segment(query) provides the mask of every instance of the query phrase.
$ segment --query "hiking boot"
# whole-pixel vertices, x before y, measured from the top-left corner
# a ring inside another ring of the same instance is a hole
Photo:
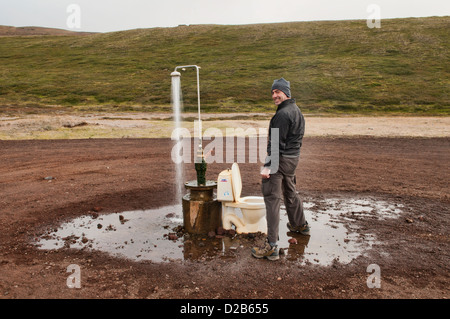
[[[279,258],[279,251],[276,245],[275,246],[271,246],[267,240],[266,240],[263,246],[261,247],[253,247],[251,250],[254,257],[259,259],[263,258],[267,258],[267,259],[272,261],[280,259]]]
[[[287,225],[287,229],[288,227],[289,231],[302,234],[302,235],[309,236],[310,234],[310,228],[307,222],[305,222],[305,224],[299,226],[293,227],[288,221]]]

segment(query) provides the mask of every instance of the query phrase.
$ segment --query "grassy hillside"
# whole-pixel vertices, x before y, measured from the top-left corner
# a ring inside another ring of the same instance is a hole
[[[305,112],[356,113],[402,112],[421,114],[449,114],[450,32],[450,17],[382,20],[381,29],[369,29],[364,20],[352,21],[305,22],[236,26],[207,25],[146,29],[79,36],[64,36],[0,37],[0,109],[5,110],[5,105],[39,107],[44,110],[47,106],[61,105],[68,108],[85,109],[159,111],[170,110],[170,74],[177,65],[196,64],[201,66],[200,77],[202,110],[218,112],[256,112],[273,111],[270,95],[272,80],[282,76],[291,81],[292,93]],[[194,70],[188,70],[181,75],[185,111],[196,110],[196,83]]]

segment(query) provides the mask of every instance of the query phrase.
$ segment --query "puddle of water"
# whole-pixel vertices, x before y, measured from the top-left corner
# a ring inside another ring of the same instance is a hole
[[[357,231],[356,227],[349,229],[340,221],[336,215],[327,211],[309,211],[305,209],[307,216],[311,216],[308,220],[311,230],[311,236],[304,236],[289,232],[286,225],[287,221],[287,214],[283,209],[281,213],[284,217],[281,218],[280,229],[280,248],[287,248],[286,257],[289,260],[299,260],[302,264],[307,263],[326,265],[332,264],[334,260],[346,264],[370,249],[375,242],[375,237],[372,235],[362,237]],[[291,238],[295,238],[298,243],[293,245],[287,241]]]
[[[106,252],[112,255],[138,261],[147,260],[155,262],[165,262],[177,260],[204,260],[211,257],[236,258],[236,249],[248,249],[255,243],[251,240],[243,243],[238,237],[207,238],[199,236],[183,236],[176,240],[170,240],[167,235],[174,232],[175,228],[183,225],[181,204],[150,210],[128,211],[120,213],[107,214],[96,217],[90,215],[79,217],[61,225],[57,230],[51,229],[36,242],[37,247],[46,250],[69,248]],[[284,249],[284,258],[303,264],[307,263],[329,265],[335,260],[345,264],[368,251],[377,240],[373,234],[358,234],[358,227],[352,223],[352,217],[377,218],[398,218],[402,211],[402,206],[372,199],[344,199],[333,198],[329,199],[304,202],[304,208],[307,219],[311,227],[311,237],[290,233],[286,225],[288,220],[286,212],[283,207],[280,214],[280,234],[279,247]],[[292,238],[297,239],[297,244],[291,244],[287,241]]]
[[[304,208],[308,222],[311,227],[311,237],[297,235],[297,237],[289,232],[285,224],[280,224],[280,242],[287,242],[289,235],[295,237],[298,241],[297,245],[289,244],[287,258],[299,260],[303,263],[311,263],[324,265],[328,265],[332,264],[334,260],[346,264],[369,251],[375,243],[380,243],[374,234],[362,234],[358,232],[359,227],[354,224],[354,218],[383,219],[398,218],[403,211],[401,210],[404,206],[400,204],[392,204],[385,201],[367,198],[361,199],[355,199],[331,198],[327,199],[304,203]],[[285,217],[287,220],[287,215],[284,211]]]
[[[150,210],[127,211],[119,213],[100,215],[96,218],[91,215],[79,217],[61,225],[56,231],[47,234],[38,242],[39,248],[47,250],[65,248],[87,249],[103,251],[116,256],[137,260],[151,260],[157,262],[166,261],[172,259],[179,259],[183,257],[179,241],[168,240],[166,235],[173,232],[173,228],[183,224],[181,205],[163,207],[158,209]]]
[[[398,218],[402,212],[401,208],[405,207],[401,204],[392,204],[385,201],[370,199],[359,199],[355,200],[341,199],[330,198],[323,201],[324,206],[326,207],[326,211],[332,214],[338,215],[349,216],[350,214],[355,217],[362,217],[382,219]]]

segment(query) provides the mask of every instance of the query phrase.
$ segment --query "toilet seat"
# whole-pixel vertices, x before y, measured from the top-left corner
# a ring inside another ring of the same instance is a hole
[[[231,172],[232,174],[232,188],[235,202],[240,202],[240,197],[242,190],[242,181],[239,167],[237,163],[233,163]]]
[[[257,196],[249,196],[241,198],[242,186],[242,181],[239,167],[237,163],[233,163],[231,171],[232,175],[232,189],[234,197],[234,202],[226,203],[227,206],[234,207],[252,209],[260,209],[265,207],[265,205],[263,197]]]
[[[260,196],[247,196],[241,198],[242,182],[240,171],[237,163],[233,163],[231,171],[227,170],[225,174],[219,176],[221,181],[225,182],[231,178],[230,187],[223,189],[221,192],[227,193],[227,195],[223,197],[222,206],[222,221],[224,229],[232,229],[232,225],[234,225],[237,233],[252,233],[261,232],[265,234],[267,233],[266,209],[265,206],[264,198]],[[235,212],[235,209],[240,209],[243,218],[238,217]],[[229,197],[233,196],[233,201],[229,201]],[[231,194],[228,195],[228,189]]]
[[[225,206],[237,208],[252,209],[261,209],[265,207],[265,203],[264,202],[263,197],[253,196],[249,196],[247,197],[241,198],[239,202],[228,202],[223,204],[227,205]]]

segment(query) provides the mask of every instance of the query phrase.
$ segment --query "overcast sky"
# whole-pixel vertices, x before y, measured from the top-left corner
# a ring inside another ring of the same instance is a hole
[[[381,19],[407,17],[450,16],[450,0],[0,0],[0,25],[21,26],[40,26],[66,29],[76,31],[107,32],[139,28],[168,27],[176,26],[180,24],[243,24],[321,20],[366,19],[375,11],[368,12],[369,4],[376,4],[379,9]]]

